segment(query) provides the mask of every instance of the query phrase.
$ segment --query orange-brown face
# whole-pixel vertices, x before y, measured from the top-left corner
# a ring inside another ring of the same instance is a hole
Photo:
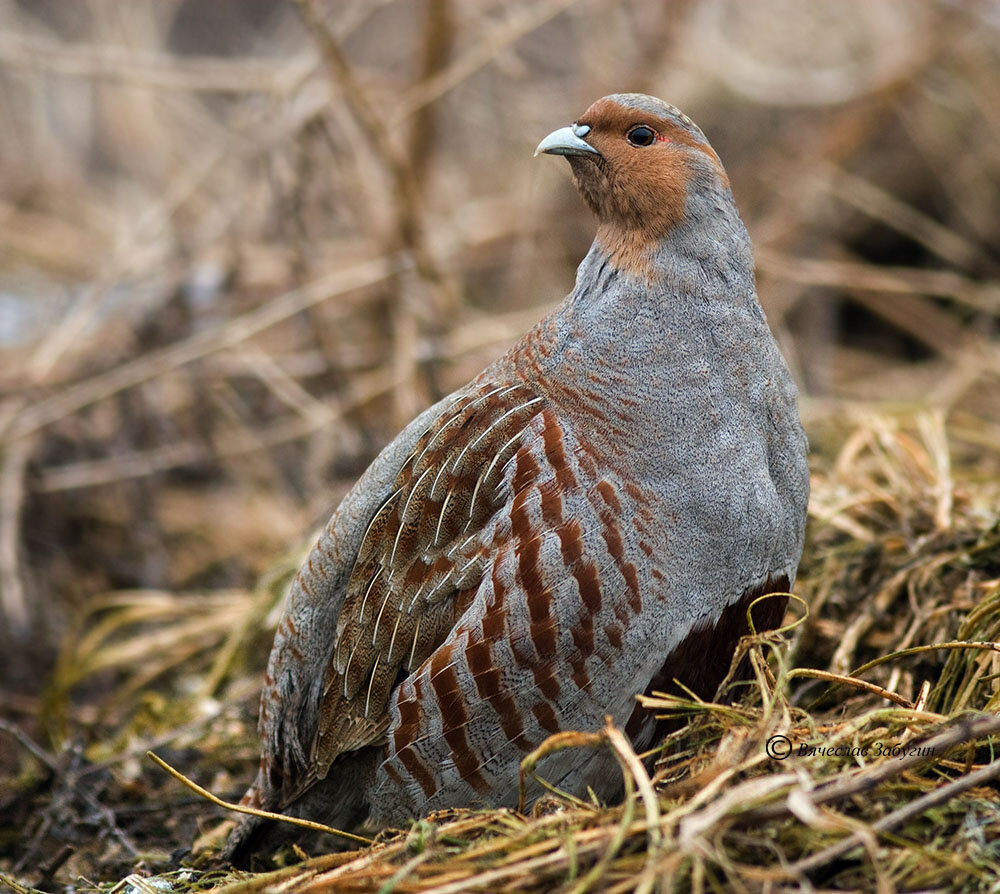
[[[555,132],[540,143],[538,152],[567,155],[579,190],[601,223],[597,237],[618,264],[637,273],[647,267],[645,259],[670,229],[683,221],[689,190],[697,184],[713,182],[728,189],[728,181],[718,157],[695,126],[683,114],[653,98],[626,95],[636,103],[618,101],[617,97],[606,97],[594,103],[572,126]]]
[[[649,239],[658,239],[683,218],[690,178],[702,175],[706,159],[716,174],[725,178],[719,159],[712,149],[679,119],[629,107],[605,98],[594,103],[575,124],[591,128],[583,139],[600,153],[599,157],[571,156],[570,160],[579,188],[601,222],[644,231]]]

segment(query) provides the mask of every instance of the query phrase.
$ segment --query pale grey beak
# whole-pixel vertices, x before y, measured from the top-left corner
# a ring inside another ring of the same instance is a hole
[[[579,156],[592,154],[600,157],[600,152],[581,138],[590,131],[590,126],[578,124],[561,128],[551,133],[540,142],[533,155],[550,154],[568,156]]]

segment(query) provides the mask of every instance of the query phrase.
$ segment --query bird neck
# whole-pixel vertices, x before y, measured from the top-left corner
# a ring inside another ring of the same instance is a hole
[[[684,219],[647,251],[648,267],[640,272],[622,268],[600,232],[579,266],[573,292],[524,338],[509,356],[524,378],[543,384],[561,376],[564,370],[595,365],[617,368],[617,378],[633,376],[643,379],[679,365],[725,366],[711,360],[721,341],[743,343],[748,327],[756,331],[766,324],[756,297],[751,243],[728,188],[691,194]],[[734,346],[732,356],[744,354]]]
[[[657,234],[614,221],[605,221],[600,224],[593,247],[579,270],[590,276],[608,264],[619,276],[655,290],[664,286],[674,294],[693,295],[723,292],[734,297],[752,295],[754,291],[753,262],[749,238],[727,184],[716,181],[700,184],[689,190],[685,200],[684,213],[663,233]]]
[[[674,449],[660,442],[665,412],[691,429],[716,424],[699,418],[699,404],[688,400],[691,394],[712,394],[721,405],[741,406],[743,384],[759,365],[773,359],[767,347],[770,336],[755,294],[753,267],[748,236],[729,195],[689,201],[687,218],[668,233],[649,255],[652,276],[621,269],[599,235],[578,269],[574,290],[499,363],[557,405],[566,421],[609,468],[617,468],[623,438],[636,445],[629,474],[651,480],[662,474],[665,452]],[[746,345],[764,345],[759,356]]]

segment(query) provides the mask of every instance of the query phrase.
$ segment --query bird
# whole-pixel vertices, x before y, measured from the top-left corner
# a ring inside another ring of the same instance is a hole
[[[757,299],[751,243],[721,161],[698,126],[674,106],[645,94],[623,93],[599,98],[575,121],[540,140],[535,155],[563,156],[598,228],[568,296],[483,373],[417,416],[374,460],[333,514],[289,588],[264,678],[259,717],[262,752],[258,775],[241,803],[351,829],[363,822],[396,829],[439,808],[517,805],[520,761],[551,734],[568,730],[597,731],[609,717],[640,751],[654,744],[659,722],[639,705],[636,694],[678,686],[710,699],[725,677],[750,612],[757,632],[779,626],[802,551],[809,486],[806,439],[798,412],[796,387]],[[622,788],[611,751],[566,748],[540,762],[537,773],[566,792],[612,799]],[[245,816],[230,835],[223,855],[236,864],[280,839],[274,822]]]

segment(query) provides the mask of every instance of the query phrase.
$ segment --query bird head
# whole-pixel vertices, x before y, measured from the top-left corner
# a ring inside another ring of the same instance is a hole
[[[731,199],[728,179],[719,159],[699,128],[679,110],[660,99],[642,94],[613,94],[596,101],[575,123],[552,132],[540,142],[534,154],[564,155],[570,164],[577,187],[600,223],[598,239],[618,266],[635,273],[648,272],[649,258],[669,232],[684,223],[691,212],[690,196],[704,193],[724,194]]]

